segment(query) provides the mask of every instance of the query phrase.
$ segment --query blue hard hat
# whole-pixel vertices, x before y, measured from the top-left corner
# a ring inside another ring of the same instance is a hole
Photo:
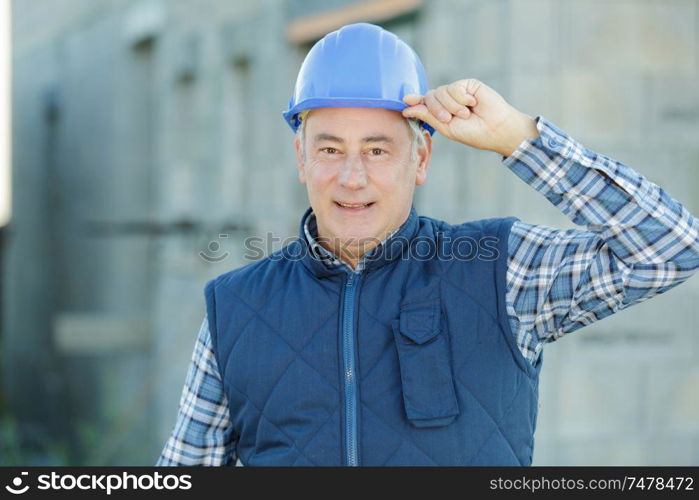
[[[350,107],[383,108],[400,111],[408,107],[402,100],[405,95],[412,94],[424,95],[428,89],[424,67],[413,49],[394,34],[376,25],[365,23],[358,23],[345,26],[328,34],[313,45],[300,68],[293,94],[289,101],[288,109],[282,115],[295,132],[300,122],[299,113],[305,110],[323,107]],[[433,135],[434,129],[422,121],[422,126]]]

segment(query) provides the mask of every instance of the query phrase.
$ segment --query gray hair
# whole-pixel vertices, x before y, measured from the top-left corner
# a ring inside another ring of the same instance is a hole
[[[424,135],[425,129],[421,126],[421,122],[413,118],[406,118],[412,137],[410,159],[415,160],[418,149],[426,147],[426,141]],[[306,161],[305,142],[305,128],[307,120],[303,119],[297,129],[296,133],[300,143],[300,149],[303,161]]]

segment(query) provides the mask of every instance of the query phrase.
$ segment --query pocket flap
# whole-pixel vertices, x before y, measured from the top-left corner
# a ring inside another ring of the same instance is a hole
[[[405,336],[417,344],[423,344],[434,338],[440,332],[440,302],[439,298],[434,298],[436,299],[410,304],[401,305],[400,316],[400,332]]]
[[[407,418],[414,427],[438,427],[448,425],[456,419],[460,412],[456,395],[451,366],[451,355],[446,331],[442,331],[441,299],[437,298],[412,302],[401,305],[399,318],[393,320],[391,324],[396,344],[400,369],[404,406]]]

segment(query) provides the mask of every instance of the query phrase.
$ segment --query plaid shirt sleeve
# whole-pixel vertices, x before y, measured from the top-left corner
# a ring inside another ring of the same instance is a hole
[[[235,451],[235,441],[229,416],[229,410],[220,375],[213,351],[207,318],[205,316],[198,334],[179,404],[179,410],[173,430],[155,466],[189,466],[193,465],[210,466],[234,465],[237,459]]]
[[[509,157],[503,157],[501,161],[526,183],[542,194],[576,224],[587,228],[563,230],[518,221],[513,225],[508,242],[507,302],[508,314],[519,349],[532,364],[536,364],[543,345],[630,306],[667,291],[687,280],[699,267],[699,220],[662,189],[628,166],[589,150],[542,117],[536,116],[539,137],[523,141]]]

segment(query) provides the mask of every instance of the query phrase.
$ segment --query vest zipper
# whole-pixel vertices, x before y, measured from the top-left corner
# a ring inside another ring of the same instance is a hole
[[[348,466],[358,466],[357,439],[357,389],[354,344],[354,324],[355,292],[359,277],[359,273],[349,272],[345,290],[343,310],[342,345],[343,352],[344,386],[345,430],[346,461]]]

